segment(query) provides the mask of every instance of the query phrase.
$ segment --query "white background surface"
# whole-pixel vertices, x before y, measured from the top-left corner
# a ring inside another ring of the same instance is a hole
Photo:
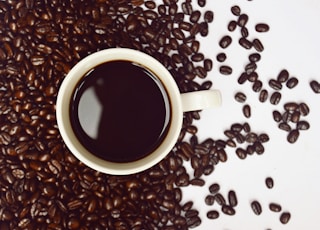
[[[252,230],[266,229],[281,230],[320,229],[320,129],[320,94],[316,94],[310,89],[309,82],[313,79],[320,81],[320,1],[314,0],[268,0],[263,1],[255,0],[251,1],[241,0],[236,1],[226,0],[207,0],[207,5],[201,11],[210,10],[214,11],[215,17],[214,22],[210,26],[210,31],[208,36],[201,40],[201,49],[206,55],[214,60],[214,69],[207,78],[215,83],[213,87],[222,91],[223,103],[221,108],[203,111],[201,120],[195,123],[199,129],[198,134],[200,141],[210,137],[214,139],[225,139],[223,132],[236,122],[242,123],[247,122],[251,125],[252,131],[259,133],[267,133],[270,137],[270,141],[265,144],[265,154],[249,156],[244,160],[240,160],[235,153],[235,149],[227,148],[228,158],[227,163],[219,163],[212,174],[205,177],[206,183],[205,187],[190,186],[183,189],[185,202],[190,200],[194,201],[194,207],[201,211],[202,224],[195,229],[237,230],[241,229]],[[249,83],[238,85],[237,80],[244,67],[248,62],[248,54],[253,53],[254,49],[248,51],[239,46],[238,41],[240,34],[239,28],[234,32],[229,32],[226,27],[230,20],[237,18],[229,11],[232,5],[239,5],[243,13],[247,13],[249,17],[248,28],[250,33],[249,38],[259,38],[264,45],[265,49],[261,54],[262,58],[258,65],[259,79],[263,81],[264,87],[270,92],[274,92],[268,85],[268,79],[277,77],[278,73],[284,68],[288,70],[291,76],[295,76],[300,80],[297,88],[289,89],[285,85],[281,91],[282,97],[281,102],[277,105],[271,105],[269,101],[263,103],[259,102],[257,93],[253,92]],[[272,110],[283,111],[283,104],[290,101],[305,102],[310,106],[310,114],[305,118],[311,125],[309,130],[300,132],[300,136],[296,144],[289,144],[286,139],[287,132],[278,129],[277,124],[272,117]],[[220,184],[222,194],[226,197],[229,190],[235,190],[238,197],[238,203],[235,216],[229,216],[222,214],[218,205],[210,206],[205,205],[204,200],[205,196],[209,194],[208,186],[216,182]],[[228,57],[225,63],[233,67],[233,74],[229,76],[221,75],[218,70],[219,64],[215,59],[216,55],[222,51],[226,52]],[[279,220],[280,213],[271,212],[268,207],[270,202],[275,202],[281,204],[283,211],[291,212],[291,221],[285,225],[281,224]],[[234,94],[239,91],[244,92],[247,96],[247,103],[251,105],[252,115],[249,119],[245,118],[242,113],[242,104],[234,100]],[[228,33],[233,39],[232,45],[223,51],[218,45],[220,38]],[[255,216],[250,207],[251,200],[258,200],[262,205],[263,211],[260,216]],[[266,33],[256,33],[253,26],[259,22],[264,22],[270,25],[270,31]],[[220,210],[220,217],[214,220],[207,219],[206,212],[213,209]],[[273,189],[267,189],[265,185],[266,176],[272,176],[275,184]]]

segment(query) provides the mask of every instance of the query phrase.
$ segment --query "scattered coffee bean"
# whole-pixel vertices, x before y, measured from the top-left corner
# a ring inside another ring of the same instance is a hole
[[[280,104],[279,103],[281,99],[281,94],[279,92],[275,92],[271,95],[270,99],[270,103],[274,105]]]
[[[289,78],[289,73],[286,69],[282,69],[284,70],[281,70],[277,77],[277,80],[281,83],[282,83],[286,82]]]
[[[309,83],[311,88],[313,91],[313,92],[318,94],[319,92],[320,94],[320,83],[318,81],[314,80],[311,80],[313,81],[309,81],[311,82]]]
[[[310,124],[306,121],[298,121],[297,124],[297,129],[300,130],[308,130],[310,128]]]
[[[282,85],[281,82],[273,79],[269,80],[269,85],[272,89],[277,90],[281,90],[282,89]]]
[[[229,66],[224,65],[220,66],[220,70],[219,68],[221,74],[225,75],[229,75],[232,74],[232,68]]]
[[[264,89],[260,91],[259,97],[259,101],[263,103],[263,102],[267,101],[268,97],[268,91]]]
[[[206,206],[207,205],[209,205],[210,206],[214,204],[215,198],[213,195],[207,195],[205,199]]]
[[[282,116],[280,112],[275,110],[274,112],[273,110],[273,117],[274,121],[279,122],[282,120]]]
[[[269,205],[269,209],[274,212],[279,212],[283,209],[282,208],[279,204],[275,203],[270,203]]]
[[[224,204],[223,206],[222,204],[222,209],[221,209],[224,214],[232,216],[235,215],[236,212],[234,208],[229,205]]]
[[[244,13],[240,15],[238,19],[237,23],[240,27],[244,27],[247,23],[249,18],[247,14]]]
[[[282,123],[279,123],[278,128],[279,126],[279,129],[283,130],[288,132],[291,131],[291,127],[288,123],[284,122],[280,122]]]
[[[256,215],[260,215],[262,212],[262,208],[259,202],[258,201],[255,201],[251,202],[251,207],[253,211]]]
[[[220,188],[220,185],[216,183],[213,184],[209,186],[209,191],[211,194],[215,194],[215,193],[219,192]]]
[[[249,55],[249,60],[252,62],[256,62],[260,61],[261,57],[262,56],[258,53],[253,53]]]
[[[210,210],[212,211],[208,211],[207,214],[207,218],[210,219],[215,219],[219,218],[219,212],[215,210]]]
[[[257,80],[253,83],[252,88],[252,90],[255,92],[260,92],[263,86],[263,85],[262,81],[258,80]]]
[[[286,82],[286,86],[290,89],[294,88],[295,87],[296,87],[299,82],[297,78],[293,77],[291,78]]]
[[[245,102],[247,97],[246,96],[245,94],[241,92],[237,92],[235,95],[235,100],[241,103],[244,103]]]
[[[239,40],[239,44],[244,48],[247,49],[251,49],[253,45],[252,42],[251,42],[247,39],[243,37],[242,36]]]
[[[274,182],[272,178],[271,177],[267,177],[265,181],[265,183],[268,189],[269,187],[269,189],[273,188],[274,184]]]
[[[228,194],[228,201],[230,205],[230,206],[234,207],[237,206],[238,202],[237,196],[234,190],[230,190]]]
[[[216,57],[217,61],[222,62],[224,62],[225,61],[227,57],[225,53],[219,53]]]
[[[235,31],[235,30],[237,26],[237,22],[233,20],[229,22],[228,26],[228,30],[231,32]]]
[[[303,102],[299,104],[299,110],[302,116],[306,116],[308,115],[310,111],[309,106],[305,103]]]
[[[252,44],[255,49],[259,52],[262,52],[264,49],[264,47],[260,40],[256,38],[257,39],[253,39]]]
[[[251,107],[247,104],[243,106],[243,113],[246,118],[250,118],[251,116]]]
[[[298,140],[300,132],[299,134],[299,130],[295,129],[293,130],[291,130],[288,135],[287,137],[287,141],[290,143],[294,143]]]
[[[259,23],[255,25],[255,30],[258,32],[268,32],[269,30],[269,25],[265,23]]]
[[[280,216],[280,221],[282,224],[286,224],[290,221],[291,215],[289,212],[283,212]]]
[[[226,48],[231,44],[232,40],[232,38],[228,35],[226,35],[222,37],[219,43],[220,47],[222,48]]]
[[[233,15],[238,16],[240,16],[241,12],[241,10],[239,6],[237,5],[235,5],[231,7],[231,11]]]

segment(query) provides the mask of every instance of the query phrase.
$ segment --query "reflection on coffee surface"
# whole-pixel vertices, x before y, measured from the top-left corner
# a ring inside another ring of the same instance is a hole
[[[70,118],[72,126],[77,137],[86,149],[95,155],[103,159],[114,162],[131,162],[142,158],[150,153],[159,146],[163,139],[166,135],[170,120],[170,103],[165,89],[158,78],[151,72],[139,65],[128,61],[121,60],[103,63],[97,66],[86,74],[80,81],[74,91],[72,101],[70,105]]]

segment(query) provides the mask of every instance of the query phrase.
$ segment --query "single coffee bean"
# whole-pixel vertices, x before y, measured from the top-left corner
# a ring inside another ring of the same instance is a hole
[[[249,35],[249,29],[248,31],[247,27],[241,27],[240,32],[242,37],[243,37],[247,38]]]
[[[237,22],[233,20],[229,22],[227,27],[230,32],[232,32],[236,29],[237,25]]]
[[[204,21],[210,23],[212,22],[214,18],[214,14],[213,11],[206,11],[204,14]]]
[[[271,95],[270,99],[270,103],[274,105],[280,104],[279,103],[281,99],[281,94],[279,92],[275,92]]]
[[[215,199],[215,200],[217,203],[218,204],[221,206],[227,203],[226,202],[226,201],[222,194],[218,193],[214,195]]]
[[[245,72],[241,74],[238,79],[238,83],[240,84],[244,84],[248,79],[248,76]]]
[[[251,207],[254,213],[254,214],[259,215],[262,213],[262,209],[261,204],[257,201],[252,201],[251,203]]]
[[[247,153],[246,150],[243,149],[239,147],[239,148],[236,149],[236,153],[239,158],[241,159],[245,159],[247,157]]]
[[[274,212],[279,212],[283,209],[282,208],[279,204],[274,203],[270,203],[269,205],[269,209]]]
[[[283,212],[280,216],[280,222],[283,224],[287,224],[289,221],[291,217],[291,214],[288,212]]]
[[[273,117],[274,121],[279,122],[282,120],[282,116],[280,112],[275,110],[274,112],[273,110]]]
[[[239,39],[239,43],[242,47],[246,49],[250,49],[253,45],[252,42],[251,42],[247,39],[243,37],[242,37]]]
[[[237,5],[235,5],[231,7],[231,11],[233,15],[238,16],[240,16],[241,12],[241,10],[239,6]]]
[[[222,206],[222,211],[224,214],[232,216],[235,215],[235,209],[231,206],[225,204],[223,205]]]
[[[287,137],[287,141],[290,143],[294,143],[298,140],[300,132],[299,134],[299,130],[295,129],[293,130],[291,130],[288,135]]]
[[[246,118],[250,118],[251,116],[251,107],[247,104],[245,105],[244,105],[242,109],[243,111],[243,113]]]
[[[209,205],[210,206],[214,204],[215,199],[213,195],[208,195],[205,197],[205,201],[206,205]]]
[[[249,81],[250,79],[250,74],[254,72],[257,68],[257,66],[255,62],[251,62],[245,66],[245,70],[246,72],[249,76]],[[256,75],[257,77],[257,74]]]
[[[269,187],[269,189],[273,188],[274,184],[274,182],[272,178],[271,177],[267,177],[265,181],[265,183],[268,189]]]
[[[230,190],[228,193],[228,201],[230,205],[230,206],[234,207],[237,206],[238,202],[237,196],[234,190]]]
[[[247,97],[246,96],[245,94],[241,92],[237,92],[234,97],[236,101],[241,102],[239,103],[244,103],[245,102]]]
[[[217,61],[222,62],[224,62],[225,61],[227,57],[225,53],[219,53],[219,55],[218,53],[216,57]]]
[[[209,186],[209,191],[211,194],[215,194],[215,193],[219,192],[220,188],[220,185],[216,183],[213,184]]]
[[[287,111],[294,111],[298,109],[299,105],[297,103],[293,102],[289,102],[284,104],[284,109]]]
[[[291,120],[290,118],[291,122],[296,123],[300,120],[300,115],[301,115],[299,111],[294,111],[291,116]]]
[[[229,75],[232,74],[232,68],[229,66],[223,65],[221,66],[220,66],[219,70],[221,74],[225,75]]]
[[[268,97],[268,91],[264,89],[260,91],[259,97],[259,101],[263,103],[263,102],[267,101]]]
[[[219,218],[219,212],[215,210],[210,210],[212,211],[208,211],[207,214],[207,218],[210,219],[215,219]]]
[[[308,130],[310,128],[310,124],[306,121],[298,121],[297,125],[297,129],[300,130]]]
[[[198,0],[197,2],[200,7],[204,7],[206,4],[206,0]]]
[[[282,69],[284,70],[281,70],[277,77],[277,80],[281,83],[282,83],[286,82],[289,78],[289,73],[286,69]]]
[[[261,57],[262,56],[258,53],[253,53],[249,55],[249,60],[252,62],[256,62],[260,61]]]
[[[290,89],[294,88],[299,82],[299,80],[297,78],[293,77],[291,78],[286,82],[286,86]]]
[[[290,120],[291,122],[292,111],[286,111],[282,114],[282,118],[283,122],[287,122],[287,124]]]
[[[313,81],[309,81],[311,82],[309,83],[311,88],[313,91],[313,92],[318,94],[319,92],[320,94],[320,83],[315,80],[311,80]]]
[[[197,10],[195,11],[193,11],[190,16],[190,22],[197,23],[199,20],[201,16],[201,12]]]
[[[310,111],[309,106],[305,103],[303,102],[299,104],[299,110],[302,116],[306,116],[308,115]]]
[[[249,18],[247,14],[243,13],[245,14],[241,14],[238,19],[237,23],[240,27],[244,27],[247,23]]]
[[[284,122],[280,122],[282,123],[279,123],[278,128],[279,126],[279,129],[283,130],[288,132],[291,131],[291,127],[288,123]]]
[[[212,60],[210,59],[204,59],[203,65],[204,69],[208,72],[212,70],[213,64]]]
[[[254,83],[255,82],[257,81],[259,77],[257,72],[253,71],[255,70],[251,71],[250,70],[245,72],[248,74],[248,79],[249,81]]]
[[[269,25],[265,23],[259,23],[255,25],[255,30],[258,32],[268,32],[269,30]]]
[[[252,88],[252,90],[255,92],[260,92],[263,86],[263,85],[262,81],[258,80],[257,80],[253,83]]]
[[[272,80],[268,80],[270,81],[268,82],[270,87],[275,90],[281,90],[282,89],[282,85],[281,82],[277,81],[278,80],[270,79]]]
[[[226,48],[231,44],[232,40],[232,38],[228,35],[224,35],[226,36],[223,36],[219,42],[220,47],[222,48]]]
[[[260,40],[256,38],[257,39],[253,39],[252,44],[255,49],[259,52],[262,52],[264,49],[264,47]]]

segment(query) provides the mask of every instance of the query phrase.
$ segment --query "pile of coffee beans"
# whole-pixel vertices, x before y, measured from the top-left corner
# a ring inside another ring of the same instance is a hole
[[[235,123],[225,130],[223,138],[215,140],[211,138],[199,142],[197,135],[198,128],[192,122],[200,119],[200,111],[184,113],[183,125],[178,142],[166,158],[150,169],[134,175],[124,176],[111,176],[92,170],[76,159],[65,146],[59,133],[55,115],[55,104],[58,90],[62,81],[71,68],[82,58],[99,50],[115,47],[126,47],[142,51],[155,57],[171,72],[181,92],[195,91],[212,88],[212,82],[205,79],[214,66],[213,61],[201,52],[199,37],[206,37],[209,33],[209,24],[214,21],[214,11],[204,9],[207,0],[163,0],[158,3],[149,0],[57,1],[18,0],[0,2],[0,172],[0,229],[92,229],[187,229],[199,226],[202,221],[192,201],[183,203],[182,186],[205,186],[204,177],[213,173],[218,164],[227,162],[229,154],[236,154],[241,160],[255,153],[259,155],[265,152],[264,144],[270,140],[268,134],[253,132],[248,122]],[[280,71],[278,77],[269,81],[269,89],[260,81],[257,67],[265,47],[259,37],[249,40],[248,15],[238,6],[232,6],[231,13],[233,18],[227,25],[228,32],[233,33],[238,29],[240,33],[237,44],[249,51],[253,50],[237,80],[240,85],[250,82],[254,92],[259,93],[259,101],[263,103],[269,99],[271,104],[276,105],[280,102],[283,83],[290,89],[298,85],[298,78],[290,77],[287,70]],[[309,129],[309,122],[299,119],[309,114],[309,107],[304,103],[289,102],[284,106],[285,112],[274,111],[273,115],[280,128],[289,132],[287,140],[291,143],[297,141],[300,131]],[[235,215],[238,199],[235,191],[231,189],[225,197],[217,183],[212,183],[204,203],[210,206],[216,203],[221,206],[221,212],[227,215]],[[228,56],[226,51],[235,38],[229,34],[218,40],[222,51],[217,54],[216,59],[221,65],[217,67],[224,76],[233,74],[233,67],[225,64]],[[254,28],[257,33],[269,32],[269,25],[259,21]],[[263,209],[258,201],[252,201],[251,206],[255,214],[260,215]],[[209,219],[216,219],[221,215],[218,209],[212,209],[206,213]],[[292,216],[289,212],[283,211],[280,217],[281,223],[287,224]],[[252,111],[248,103],[243,106],[243,115],[249,120]],[[238,102],[245,103],[247,96],[239,91],[234,97]],[[320,93],[319,83],[315,80],[310,83],[313,92]],[[268,207],[272,211],[281,212],[279,204],[273,203]],[[266,182],[268,188],[274,187],[269,178]],[[187,171],[185,164],[191,164],[192,172]]]

